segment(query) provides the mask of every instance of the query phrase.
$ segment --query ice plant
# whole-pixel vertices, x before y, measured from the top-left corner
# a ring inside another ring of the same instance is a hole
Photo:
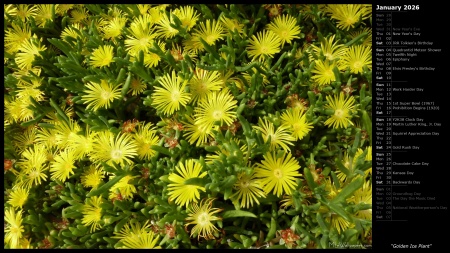
[[[270,137],[270,144],[271,150],[275,150],[277,147],[281,147],[284,151],[289,151],[288,145],[293,145],[292,141],[296,140],[289,132],[289,127],[285,125],[279,126],[275,131],[275,127],[272,122],[271,122],[266,119],[263,120],[259,118],[257,126],[252,127],[260,131],[264,140],[264,141],[268,141]]]
[[[91,58],[91,65],[94,67],[100,67],[109,66],[113,60],[114,55],[113,51],[113,47],[109,45],[104,45],[106,46],[101,46],[93,51]]]
[[[292,135],[296,140],[300,140],[304,137],[310,132],[312,128],[312,124],[308,122],[307,122],[305,113],[302,109],[298,107],[296,107],[287,110],[281,115],[282,125],[287,126],[289,127],[292,133]]]
[[[356,46],[352,46],[348,48],[343,56],[339,64],[342,69],[350,68],[350,72],[355,74],[362,73],[365,66],[369,69],[372,69],[372,52],[371,47],[367,47],[362,45],[358,45]]]
[[[247,208],[251,207],[255,204],[260,204],[258,198],[262,198],[267,197],[265,193],[262,189],[262,187],[259,180],[257,180],[255,174],[248,175],[244,173],[240,173],[235,184],[234,185],[234,189],[237,191],[229,198],[239,201],[240,199],[240,206]]]
[[[281,40],[281,46],[282,48],[285,43],[290,44],[291,44],[293,39],[300,38],[298,35],[300,35],[300,28],[296,23],[296,19],[293,17],[289,15],[283,15],[281,16],[277,16],[277,17],[273,19],[271,23],[267,25],[267,29],[275,33]]]
[[[6,244],[11,248],[18,248],[20,239],[23,237],[24,230],[24,226],[22,224],[22,210],[15,211],[13,207],[11,207],[7,209],[5,207],[5,214],[4,218],[5,222],[6,222],[4,232],[5,230],[5,235],[4,239]]]
[[[91,233],[97,230],[101,227],[100,222],[102,219],[102,207],[100,206],[103,201],[102,197],[100,196],[94,196],[90,198],[87,198],[85,204],[83,205],[83,209],[82,213],[83,213],[82,223],[87,226],[90,226],[90,231]]]
[[[170,173],[168,178],[171,182],[168,186],[169,194],[169,199],[174,200],[177,205],[184,206],[188,207],[189,203],[197,201],[200,197],[200,191],[205,191],[205,188],[201,186],[190,184],[185,184],[186,181],[192,178],[204,178],[207,174],[206,172],[202,172],[202,165],[194,160],[189,158],[184,164],[181,162],[177,165],[176,170],[177,173]]]
[[[150,224],[148,224],[148,219],[141,227],[141,224],[135,220],[132,220],[126,224],[119,232],[114,232],[115,236],[111,238],[116,238],[121,240],[119,241],[123,246],[119,248],[127,249],[151,249],[162,248],[156,245],[160,236],[151,231]]]
[[[162,87],[155,87],[155,91],[152,95],[153,101],[152,105],[157,109],[162,111],[166,115],[172,114],[177,111],[183,106],[184,106],[189,102],[191,98],[191,94],[185,91],[185,87],[187,84],[187,80],[183,80],[180,76],[177,76],[176,72],[173,70],[171,75],[168,73],[162,77],[159,82]]]
[[[212,92],[208,94],[205,98],[200,100],[197,107],[195,109],[195,117],[196,119],[195,124],[199,126],[204,128],[211,129],[215,123],[230,125],[236,117],[236,113],[234,110],[237,106],[236,107],[237,102],[234,100],[232,95],[225,89],[219,92]]]
[[[273,153],[270,152],[264,155],[264,160],[256,164],[255,176],[259,178],[259,182],[263,185],[264,192],[268,194],[272,192],[279,197],[283,194],[290,194],[295,187],[297,186],[296,179],[302,175],[299,172],[300,166],[296,160],[292,157],[291,153],[285,153],[280,157]]]
[[[326,120],[324,124],[331,127],[336,128],[346,128],[350,125],[353,125],[353,122],[350,120],[352,111],[355,109],[355,100],[353,96],[349,96],[345,99],[343,91],[337,96],[327,96],[328,104],[324,107],[334,110],[334,114]]]
[[[334,75],[333,69],[334,69],[336,65],[333,61],[331,64],[328,60],[323,61],[319,60],[315,60],[315,67],[312,73],[316,74],[312,76],[312,79],[317,82],[319,86],[323,86],[327,85],[336,80],[335,73]]]
[[[109,109],[111,102],[120,97],[120,85],[114,86],[106,80],[101,80],[101,83],[90,82],[85,85],[87,89],[85,92],[86,94],[82,96],[83,101],[84,99],[84,104],[88,104],[87,107],[88,109],[92,108],[95,111],[102,108]]]
[[[247,48],[249,58],[252,57],[252,61],[257,60],[261,61],[268,57],[273,58],[276,53],[280,52],[281,43],[281,39],[277,35],[271,31],[264,30],[264,31],[257,33],[257,35],[252,35],[252,37]]]
[[[199,204],[194,202],[188,209],[188,216],[185,221],[191,221],[187,223],[186,222],[185,226],[194,225],[191,230],[191,237],[197,234],[198,238],[203,237],[207,239],[215,238],[214,237],[213,233],[218,230],[212,222],[222,219],[214,215],[223,209],[216,208],[212,208],[212,204],[215,199],[203,199]]]
[[[113,133],[107,131],[103,131],[98,134],[95,138],[93,146],[94,146],[93,151],[91,157],[94,161],[102,161],[107,162],[110,166],[114,162],[123,166],[126,164],[130,164],[133,163],[131,159],[137,156],[137,146],[135,142],[130,135],[124,134],[119,134],[114,137]]]

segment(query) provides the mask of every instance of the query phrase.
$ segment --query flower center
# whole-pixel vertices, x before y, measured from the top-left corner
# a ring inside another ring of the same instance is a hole
[[[208,35],[206,39],[206,42],[210,45],[214,44],[215,38],[216,37],[212,35]]]
[[[180,92],[176,91],[173,91],[172,96],[171,94],[172,101],[178,101],[180,98]]]
[[[101,92],[101,96],[104,100],[108,100],[110,97],[110,92],[104,91]]]
[[[207,212],[204,212],[202,213],[198,216],[197,221],[200,227],[205,226],[207,226],[209,222],[209,216]]]
[[[266,54],[268,52],[268,48],[266,46],[262,46],[261,48],[261,52],[264,54]]]
[[[241,181],[240,184],[241,188],[248,188],[249,184],[250,185],[249,181],[245,180],[246,181]]]
[[[335,112],[335,114],[334,115],[338,118],[342,118],[344,114],[344,111],[340,109],[336,109]]]
[[[222,118],[223,114],[224,113],[220,110],[215,110],[212,115],[212,117],[216,120],[220,120]]]
[[[362,68],[363,65],[361,61],[355,61],[353,65],[354,67],[354,68],[358,69]]]
[[[122,151],[120,150],[115,150],[111,151],[111,158],[114,159],[120,159],[122,156]]]
[[[283,174],[281,170],[279,169],[275,169],[274,172],[273,171],[275,177],[279,179],[282,178]]]

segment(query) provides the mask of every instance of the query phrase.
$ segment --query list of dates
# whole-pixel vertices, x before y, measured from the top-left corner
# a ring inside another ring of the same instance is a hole
[[[441,35],[436,34],[436,28],[423,21],[425,15],[431,15],[431,6],[415,6],[408,8],[403,4],[400,9],[389,6],[377,6],[373,14],[374,21],[373,26],[373,123],[374,167],[373,182],[374,187],[373,198],[374,210],[372,218],[376,221],[414,223],[427,217],[429,222],[437,222],[438,217],[442,217],[448,213],[448,198],[442,192],[448,192],[445,187],[449,184],[445,165],[449,156],[440,149],[449,147],[445,139],[447,125],[446,120],[448,113],[444,108],[448,102],[442,94],[448,93],[448,67],[438,60],[446,51]]]

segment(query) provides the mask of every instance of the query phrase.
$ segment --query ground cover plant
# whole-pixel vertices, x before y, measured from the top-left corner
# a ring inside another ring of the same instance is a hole
[[[62,4],[6,4],[4,12],[4,248],[262,248],[371,248],[372,220],[372,125],[371,121],[372,67],[371,5],[310,5],[296,4],[232,5]]]

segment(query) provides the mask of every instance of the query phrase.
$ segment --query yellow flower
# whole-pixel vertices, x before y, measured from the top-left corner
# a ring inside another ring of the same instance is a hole
[[[112,62],[114,62],[113,58],[114,56],[113,50],[114,48],[112,46],[108,45],[104,45],[94,50],[91,56],[91,66],[100,68],[105,66],[109,66]]]
[[[41,47],[41,40],[37,40],[36,38],[29,38],[31,39],[24,40],[20,46],[18,47],[18,51],[19,51],[16,55],[15,61],[20,69],[28,70],[32,68],[32,63],[35,59],[36,54],[38,56],[40,51],[43,51],[47,49],[44,44]]]
[[[284,43],[286,43],[291,44],[293,39],[297,38],[298,40],[300,33],[300,26],[296,24],[297,22],[295,18],[289,15],[286,14],[282,16],[277,16],[271,23],[267,25],[267,29],[275,33],[281,40],[281,47],[283,47]]]
[[[98,132],[92,132],[89,127],[90,126],[87,126],[85,131],[85,135],[78,134],[74,135],[71,136],[68,140],[67,148],[70,149],[76,159],[81,159],[88,156],[93,152],[93,148],[94,138],[97,133]]]
[[[197,185],[188,185],[184,183],[189,179],[194,178],[203,178],[208,174],[205,172],[201,173],[202,168],[201,164],[192,159],[187,159],[184,164],[180,161],[176,169],[177,174],[175,173],[170,173],[168,178],[172,183],[168,185],[169,194],[169,199],[170,201],[174,199],[176,204],[181,206],[183,205],[188,206],[189,203],[198,200],[200,196],[199,190],[205,191],[205,188]]]
[[[213,215],[223,210],[218,208],[212,208],[212,203],[214,199],[203,199],[200,203],[200,205],[194,202],[188,209],[188,216],[185,221],[191,221],[185,224],[185,227],[190,225],[195,224],[191,231],[191,237],[197,234],[199,239],[201,237],[208,239],[214,239],[213,233],[219,230],[211,223],[214,221],[220,220],[222,219]]]
[[[56,137],[56,141],[58,148],[62,149],[67,147],[75,136],[77,136],[78,132],[81,131],[81,127],[79,126],[78,121],[71,119],[69,119],[69,124],[64,121],[63,121],[55,125],[55,127],[57,131]]]
[[[147,52],[149,53],[144,53],[144,66],[151,68],[154,67],[158,66],[158,64],[161,59],[161,58],[159,55],[152,52]],[[157,43],[160,49],[164,52],[166,52],[165,45],[165,43],[161,41],[157,41]],[[154,48],[153,46],[150,48]]]
[[[220,22],[213,20],[212,21],[208,19],[206,22],[202,22],[199,24],[199,28],[195,29],[191,36],[189,40],[185,42],[185,49],[188,51],[192,51],[196,53],[199,51],[204,51],[205,49],[203,45],[200,40],[201,37],[208,45],[214,45],[218,40],[222,40],[225,35],[223,31],[224,29]]]
[[[236,114],[235,110],[237,102],[229,92],[229,91],[225,89],[219,92],[213,92],[209,93],[206,97],[198,102],[198,107],[195,108],[195,116],[196,120],[195,124],[206,128],[211,129],[216,122],[222,124],[224,123],[228,126],[233,123],[236,118]]]
[[[112,199],[119,194],[120,194],[123,199],[131,199],[133,198],[133,194],[137,192],[136,188],[133,184],[129,184],[131,180],[137,177],[138,176],[134,176],[126,175],[116,183],[110,188],[110,193],[109,198]]]
[[[255,180],[255,174],[248,175],[244,173],[240,173],[236,182],[234,185],[234,189],[238,190],[229,198],[238,200],[241,199],[241,203],[240,206],[247,208],[252,207],[254,202],[259,205],[258,198],[265,198],[266,196],[263,190],[259,180]]]
[[[315,68],[311,72],[315,74],[311,78],[321,86],[327,85],[336,80],[335,74],[334,74],[333,70],[336,65],[333,61],[331,64],[328,60],[323,61],[319,60],[315,60]]]
[[[121,85],[116,85],[118,86],[113,87],[113,85],[109,83],[105,80],[101,80],[101,84],[97,83],[90,82],[85,85],[87,89],[85,92],[86,94],[82,96],[83,101],[84,99],[84,104],[88,103],[87,109],[91,108],[95,111],[101,108],[109,109],[110,103],[117,99],[121,97],[121,91],[120,89]]]
[[[299,107],[295,107],[295,108],[288,109],[284,112],[281,114],[282,125],[289,127],[295,140],[300,140],[308,134],[311,130],[313,128],[311,123],[306,122],[306,116],[305,111],[300,109]]]
[[[105,173],[102,168],[97,168],[94,166],[90,166],[88,170],[83,173],[80,178],[81,182],[84,187],[92,187],[92,190],[97,188],[101,182],[103,182],[104,175]]]
[[[5,33],[4,42],[5,49],[8,53],[12,54],[18,51],[22,43],[30,39],[32,34],[31,33],[31,28],[27,25],[25,24],[20,26],[15,23],[11,23],[12,28],[8,28]]]
[[[175,25],[175,23],[173,20],[173,18],[169,12],[169,14],[163,15],[163,16],[156,26],[156,32],[157,36],[165,39],[169,39],[173,37],[179,33],[179,31],[175,28],[170,25]]]
[[[320,43],[320,49],[319,47],[315,45],[311,45],[311,50],[315,53],[317,57],[320,57],[320,54],[323,54],[327,60],[332,61],[339,57],[340,57],[345,53],[346,49],[346,48],[343,44],[339,44],[338,41],[334,41],[335,37],[335,35],[331,35],[328,39],[324,39],[325,41]],[[310,61],[311,61],[315,60],[311,52],[309,57]]]
[[[73,152],[66,149],[58,154],[54,159],[54,160],[51,164],[50,173],[51,171],[51,178],[54,179],[61,180],[59,181],[65,182],[70,176],[70,174],[74,174],[74,173],[73,169],[77,167],[74,165],[75,161],[74,157]]]
[[[353,195],[348,201],[356,205],[364,205],[362,204],[372,205],[372,186],[371,181],[366,181],[363,185],[362,187],[355,191]],[[355,213],[356,217],[368,220],[372,220],[372,208],[367,209],[359,210]]]
[[[358,45],[356,46],[350,46],[342,57],[341,61],[339,61],[339,65],[341,69],[345,69],[348,67],[350,68],[350,72],[356,74],[363,73],[363,68],[366,67],[370,70],[372,69],[372,52],[371,47],[367,47],[362,45]]]
[[[144,81],[140,78],[133,78],[131,81],[130,88],[128,92],[132,94],[132,96],[135,96],[140,94],[146,90],[147,86],[147,84],[143,82]]]
[[[183,27],[188,31],[194,27],[200,15],[197,12],[192,6],[181,6],[173,11],[173,14],[178,17],[178,18],[181,22]]]
[[[187,139],[190,144],[194,144],[198,147],[208,142],[208,137],[212,137],[213,135],[212,130],[217,130],[219,126],[214,126],[213,128],[209,128],[204,126],[200,126],[194,123],[196,119],[189,116],[186,116],[187,122],[183,122],[185,135]]]
[[[52,4],[38,4],[35,18],[36,25],[37,25],[40,27],[44,27],[47,21],[52,21],[52,8],[56,8],[54,9],[58,8]]]
[[[220,75],[218,71],[209,71],[199,68],[195,68],[194,75],[189,82],[190,87],[190,91],[192,95],[192,101],[195,102],[202,99],[206,98],[208,94],[214,91],[219,91],[222,87],[223,82],[220,78]]]
[[[244,24],[239,23],[239,21],[235,19],[230,19],[225,17],[225,15],[220,16],[220,20],[225,27],[226,28],[228,29],[228,34],[230,34],[236,30],[239,34],[243,33],[243,30]]]
[[[349,30],[350,28],[354,28],[355,24],[361,20],[367,19],[371,17],[372,6],[369,4],[330,4],[326,6],[325,12],[333,19],[337,21],[337,27],[344,30]]]
[[[24,230],[24,226],[22,224],[22,210],[20,210],[16,213],[13,207],[8,208],[10,209],[5,209],[5,213],[4,218],[5,222],[6,222],[4,230],[5,234],[4,239],[5,244],[9,245],[9,248],[13,249],[14,248],[18,248],[19,246],[19,242],[23,235]]]
[[[176,72],[172,70],[172,76],[168,73],[161,78],[159,82],[163,87],[155,87],[154,93],[152,95],[153,102],[152,104],[157,110],[161,110],[165,115],[169,115],[180,109],[180,106],[185,106],[189,101],[192,95],[185,91],[185,88],[187,84],[187,80],[185,81],[179,76],[177,76]]]
[[[74,9],[70,12],[71,18],[68,20],[73,24],[84,24],[84,25],[88,24],[88,18],[90,15],[87,9],[81,6]]]
[[[289,128],[284,125],[280,126],[275,130],[274,124],[266,119],[258,118],[258,126],[253,126],[253,128],[260,131],[265,142],[267,142],[270,136],[270,142],[271,140],[270,146],[272,151],[276,149],[279,145],[283,150],[288,151],[291,149],[286,145],[295,145],[290,141],[295,141],[295,139],[289,132]]]
[[[262,32],[258,32],[256,37],[254,34],[251,39],[247,48],[249,58],[252,57],[252,61],[257,60],[262,61],[268,57],[273,58],[276,53],[280,52],[281,40],[276,34],[269,30],[263,30]]]
[[[26,201],[27,200],[29,191],[26,189],[22,187],[17,187],[10,193],[9,197],[8,204],[15,208],[19,208],[21,209],[23,205]]]
[[[109,131],[104,131],[97,134],[94,141],[94,146],[93,151],[91,157],[94,161],[103,161],[110,165],[114,162],[123,166],[127,163],[132,165],[133,161],[131,159],[137,155],[137,145],[133,139],[132,135],[119,133],[115,138],[113,133]]]
[[[130,35],[127,35],[127,39],[125,39],[125,45],[126,49],[130,55],[136,57],[141,50],[146,54],[151,46],[156,35],[151,27],[153,26],[153,21],[151,15],[145,14],[147,15],[142,15],[134,19],[129,28]]]
[[[125,27],[127,19],[126,17],[118,16],[116,17],[115,17],[111,20],[104,26],[101,29],[102,33],[103,32],[105,40],[106,39],[118,39],[122,38],[122,29]]]
[[[284,193],[289,194],[297,187],[296,177],[300,177],[302,175],[298,172],[301,167],[296,159],[292,157],[291,153],[284,153],[280,158],[274,153],[270,152],[263,156],[265,158],[261,162],[256,164],[255,172],[266,194],[272,192],[279,197]]]
[[[94,196],[90,198],[87,198],[85,204],[83,205],[83,209],[82,213],[83,213],[82,223],[87,226],[91,225],[90,231],[91,233],[95,231],[101,227],[102,226],[98,223],[102,220],[102,209],[100,205],[102,204],[103,200],[100,196]]]
[[[154,247],[157,243],[160,236],[156,234],[152,231],[148,220],[143,224],[142,228],[140,223],[135,220],[131,220],[130,222],[126,223],[124,227],[118,232],[114,232],[115,236],[111,237],[113,238],[120,239],[119,244],[120,242],[123,246],[118,248],[129,249],[153,249],[162,248],[159,246]]]
[[[367,47],[372,47],[372,29],[369,27],[364,27],[366,28],[359,29],[355,31],[351,32],[349,32],[350,38],[353,39],[357,37],[363,33],[367,33],[366,37],[361,41],[361,45]]]
[[[138,149],[137,152],[140,159],[150,160],[156,153],[151,147],[153,145],[158,145],[159,139],[155,127],[152,127],[152,123],[150,122],[144,125],[143,123],[139,123],[136,133],[134,136],[137,146]]]
[[[354,97],[350,96],[344,99],[344,94],[342,91],[339,95],[339,97],[335,96],[332,98],[331,96],[327,96],[328,103],[325,107],[325,109],[333,109],[334,113],[331,117],[326,120],[324,124],[327,126],[330,126],[334,128],[347,128],[349,124],[354,125],[350,119],[351,117],[351,113],[354,109],[356,105],[354,105],[355,101]]]
[[[35,143],[36,139],[36,130],[37,130],[35,126],[30,126],[25,129],[24,132],[22,132],[14,137],[13,144],[17,149],[19,153],[21,153],[27,149],[29,147]]]
[[[37,14],[37,5],[31,4],[19,4],[17,5],[17,9],[14,13],[14,15],[20,18],[24,23],[29,19],[32,17],[35,17]]]

